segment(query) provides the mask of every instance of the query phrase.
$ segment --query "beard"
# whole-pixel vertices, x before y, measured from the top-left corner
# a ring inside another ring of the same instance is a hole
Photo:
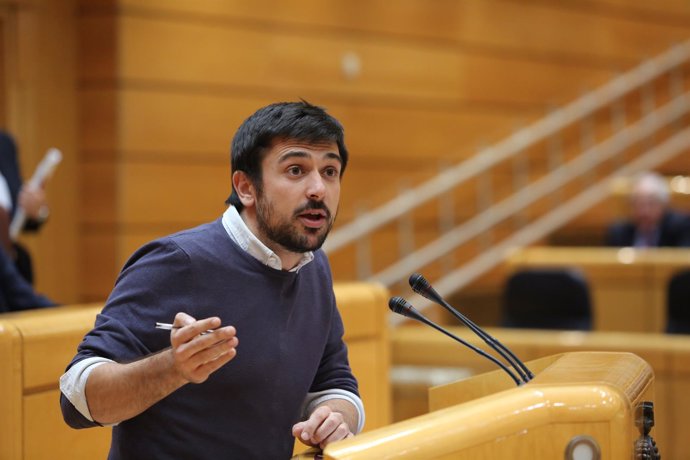
[[[257,196],[256,216],[258,228],[261,234],[273,242],[294,253],[304,253],[317,250],[322,246],[332,227],[333,221],[330,211],[325,204],[319,201],[310,200],[304,205],[293,211],[291,218],[285,218],[277,215],[275,207],[272,202],[259,192]],[[320,209],[326,213],[326,226],[318,229],[305,227],[303,231],[307,234],[300,233],[301,224],[296,220],[299,215],[310,209]],[[310,239],[309,235],[314,235],[316,239]]]

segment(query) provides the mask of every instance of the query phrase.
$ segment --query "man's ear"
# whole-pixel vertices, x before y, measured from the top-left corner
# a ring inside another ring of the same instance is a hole
[[[235,171],[232,176],[232,182],[233,188],[243,205],[246,207],[252,206],[255,202],[256,197],[255,192],[255,187],[244,171]]]

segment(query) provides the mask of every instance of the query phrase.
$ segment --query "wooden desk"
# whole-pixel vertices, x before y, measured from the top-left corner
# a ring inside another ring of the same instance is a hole
[[[512,255],[506,263],[506,274],[519,269],[546,267],[574,267],[580,269],[589,282],[592,296],[595,331],[664,332],[666,323],[666,290],[668,281],[672,274],[683,269],[690,268],[690,249],[655,249],[637,250],[630,248],[579,248],[534,247],[523,249]]]
[[[640,357],[651,366],[654,372],[654,383],[656,423],[653,434],[660,447],[662,458],[678,460],[690,460],[690,452],[684,435],[690,431],[690,336],[672,336],[664,334],[614,332],[589,332],[504,329],[488,329],[490,334],[512,349],[524,362],[560,353],[579,351],[631,352]],[[465,348],[456,342],[430,328],[415,325],[397,328],[391,331],[393,366],[414,366],[430,375],[439,368],[465,369],[469,374],[477,374],[495,369],[493,363]],[[416,391],[418,414],[426,413],[429,402],[427,394],[428,388],[416,387],[405,392],[408,407],[412,407],[412,390]],[[447,327],[451,332],[477,346],[486,349],[484,343],[465,327]],[[497,371],[492,375],[499,380],[509,380],[502,372]],[[395,394],[399,393],[396,388],[405,384],[394,384]]]
[[[639,433],[636,426],[637,409],[642,402],[654,402],[653,386],[654,378],[650,366],[639,357],[629,353],[581,352],[549,356],[529,363],[535,374],[534,380],[518,387],[510,380],[492,372],[430,390],[430,409],[429,413],[329,445],[324,452],[324,459],[371,460],[383,458],[408,459],[452,459],[456,460],[560,458],[585,436],[605,460],[632,459]]]

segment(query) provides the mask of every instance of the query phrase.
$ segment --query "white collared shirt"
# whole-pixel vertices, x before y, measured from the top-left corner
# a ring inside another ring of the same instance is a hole
[[[0,173],[0,208],[5,209],[8,213],[12,212],[13,205],[10,190],[8,184],[4,176]]]
[[[223,215],[222,220],[223,225],[230,238],[245,251],[266,265],[277,270],[283,270],[281,259],[269,248],[254,235],[247,226],[234,206],[229,206]],[[288,271],[295,272],[313,260],[314,256],[312,251],[304,253],[299,263]]]

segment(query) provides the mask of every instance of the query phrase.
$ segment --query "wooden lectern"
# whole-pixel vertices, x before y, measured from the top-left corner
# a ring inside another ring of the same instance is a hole
[[[551,356],[527,363],[536,376],[530,382],[517,387],[511,379],[500,370],[480,375],[469,379],[430,389],[428,414],[386,426],[328,446],[323,453],[323,458],[336,460],[385,459],[525,459],[635,459],[637,452],[646,447],[654,452],[654,443],[648,432],[653,424],[653,371],[646,362],[634,354],[605,352],[576,352]]]

